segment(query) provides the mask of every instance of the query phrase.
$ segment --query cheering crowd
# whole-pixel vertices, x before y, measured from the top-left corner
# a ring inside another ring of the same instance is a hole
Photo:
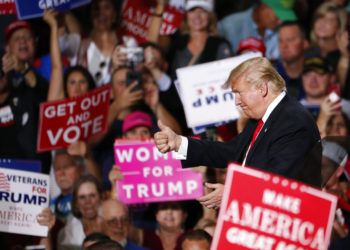
[[[217,222],[218,208],[208,207],[203,199],[127,205],[119,200],[115,191],[115,183],[123,179],[123,174],[115,163],[113,146],[116,139],[148,141],[164,125],[179,135],[193,136],[193,132],[187,125],[184,109],[176,85],[177,80],[176,69],[254,52],[258,52],[269,60],[285,82],[287,95],[299,101],[313,116],[323,142],[322,158],[321,186],[316,187],[339,197],[329,249],[350,249],[350,175],[350,161],[344,162],[350,150],[350,49],[349,22],[350,2],[345,0],[312,1],[302,0],[272,0],[238,1],[234,6],[226,1],[231,11],[213,0],[155,1],[149,15],[147,42],[138,43],[135,37],[122,35],[119,31],[122,24],[122,5],[129,1],[105,0],[92,0],[90,4],[70,11],[58,12],[51,9],[45,10],[41,19],[19,20],[10,20],[2,34],[5,43],[0,49],[0,159],[40,160],[41,164],[41,173],[50,174],[50,207],[43,209],[37,218],[38,223],[49,227],[49,234],[45,238],[0,232],[1,249],[23,249],[31,245],[42,245],[47,249],[148,249],[152,250],[195,249],[209,249]],[[110,86],[111,101],[108,108],[107,131],[86,141],[78,140],[64,149],[37,153],[40,103],[78,97],[104,85]],[[244,130],[248,120],[242,112],[239,119],[216,127],[208,127],[205,132],[196,136],[206,140],[228,141]],[[170,35],[160,35],[166,5],[176,1],[184,13],[182,23],[175,33]],[[226,169],[216,169],[199,166],[192,169],[201,173],[206,184],[204,196],[224,186]],[[335,167],[329,167],[324,159],[331,162]]]

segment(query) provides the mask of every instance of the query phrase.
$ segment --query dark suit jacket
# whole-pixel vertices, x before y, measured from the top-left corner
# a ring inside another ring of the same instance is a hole
[[[286,95],[269,116],[249,153],[246,161],[246,165],[275,173],[320,187],[321,183],[321,148],[319,131],[312,116],[294,99]],[[202,141],[189,138],[189,142],[187,156],[187,160],[182,161],[183,167],[189,167],[201,165],[212,167],[226,167],[229,162],[233,162],[242,163],[247,149],[250,143],[254,130],[257,125],[257,120],[250,120],[242,133],[229,142],[224,143],[220,142]]]

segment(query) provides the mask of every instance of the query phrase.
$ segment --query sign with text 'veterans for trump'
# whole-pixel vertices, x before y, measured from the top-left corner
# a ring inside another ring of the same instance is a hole
[[[198,198],[203,194],[202,175],[189,169],[182,169],[180,161],[176,159],[172,153],[163,154],[158,151],[153,141],[141,142],[134,141],[116,140],[114,148],[115,154],[115,164],[120,167],[123,175],[123,180],[117,181],[116,186],[118,198],[125,203],[129,204],[167,201],[186,200]]]
[[[37,148],[38,152],[68,147],[67,146],[79,140],[87,140],[94,136],[103,133],[107,128],[107,119],[110,94],[110,86],[103,86],[89,92],[86,94],[73,98],[50,102],[40,104],[40,114],[38,140],[38,144]]]
[[[2,168],[0,164],[0,231],[4,232],[21,234],[46,237],[48,232],[48,227],[38,224],[37,219],[37,215],[41,212],[43,208],[47,208],[49,204],[49,176],[47,175],[30,172],[27,171],[13,170]]]
[[[321,191],[299,182],[276,175],[241,166],[230,163],[227,174],[223,198],[211,249],[219,250],[232,249],[238,250],[245,249],[283,250],[290,249],[296,250],[311,249],[327,249],[332,228],[336,206],[337,198],[333,195]]]
[[[261,53],[249,53],[229,58],[206,63],[180,68],[176,70],[178,80],[177,89],[184,108],[187,123],[190,128],[198,127],[204,125],[225,122],[238,119],[239,115],[238,111],[235,105],[234,96],[230,87],[224,88],[223,86],[228,79],[231,71],[240,64],[248,59],[261,56]]]

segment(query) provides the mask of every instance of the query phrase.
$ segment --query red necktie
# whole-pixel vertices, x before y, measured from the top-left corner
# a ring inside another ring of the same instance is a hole
[[[260,132],[264,124],[264,122],[260,119],[258,122],[257,126],[254,131],[252,139],[250,144],[250,148],[252,148],[258,135]]]

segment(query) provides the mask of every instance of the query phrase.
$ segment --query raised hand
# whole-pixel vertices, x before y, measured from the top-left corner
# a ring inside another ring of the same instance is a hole
[[[159,119],[158,122],[158,126],[161,130],[155,134],[154,137],[155,143],[159,151],[163,153],[166,153],[173,150],[178,151],[179,148],[181,143],[181,136],[177,134],[171,129],[167,126],[165,126]]]

